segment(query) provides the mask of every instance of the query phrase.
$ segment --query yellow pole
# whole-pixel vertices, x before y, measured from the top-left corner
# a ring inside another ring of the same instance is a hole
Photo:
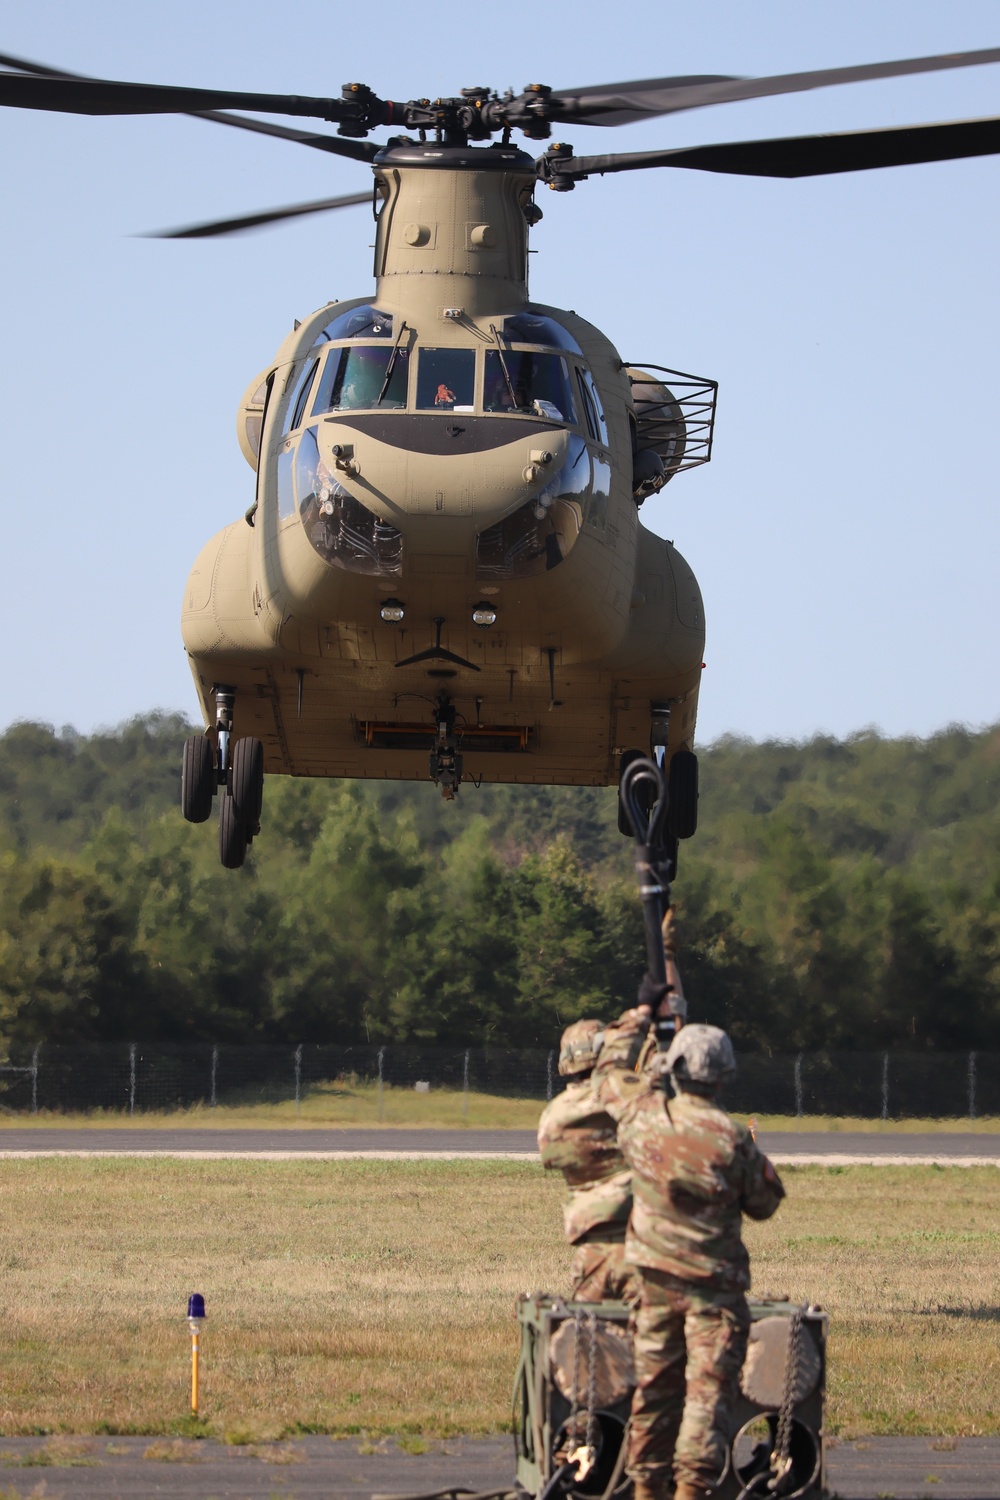
[[[199,1332],[195,1325],[191,1333],[191,1404],[192,1414],[197,1418],[199,1405]]]
[[[188,1324],[191,1337],[191,1407],[192,1415],[197,1418],[199,1410],[199,1342],[201,1329],[205,1318],[205,1308],[204,1297],[198,1293],[190,1295],[188,1303]]]

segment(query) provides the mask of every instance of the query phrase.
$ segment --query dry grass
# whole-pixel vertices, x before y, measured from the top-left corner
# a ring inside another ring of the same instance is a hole
[[[506,1426],[516,1349],[514,1295],[531,1287],[563,1288],[567,1257],[559,1232],[560,1184],[527,1162],[198,1162],[44,1158],[0,1162],[5,1213],[0,1238],[0,1292],[6,1312],[4,1361],[0,1365],[0,1431],[189,1434],[186,1298],[193,1289],[205,1293],[210,1318],[203,1342],[204,1429],[244,1444],[297,1432],[438,1434],[498,1430]],[[789,1199],[773,1222],[750,1228],[756,1287],[819,1301],[831,1311],[832,1428],[848,1432],[1000,1433],[996,1404],[1000,1245],[995,1169],[807,1168],[788,1172]]]
[[[441,1088],[419,1093],[410,1088],[384,1086],[380,1103],[378,1085],[349,1078],[308,1085],[298,1107],[293,1099],[278,1102],[207,1105],[169,1111],[130,1114],[120,1111],[98,1110],[79,1114],[46,1112],[0,1116],[0,1147],[4,1129],[45,1128],[253,1128],[316,1128],[333,1127],[535,1129],[541,1107],[539,1099],[500,1096]],[[887,1120],[822,1116],[783,1116],[758,1114],[755,1118],[759,1131],[967,1132],[1000,1133],[1000,1118]]]
[[[183,1110],[130,1114],[120,1111],[98,1110],[81,1114],[44,1112],[0,1117],[0,1147],[4,1129],[59,1128],[281,1128],[362,1127],[535,1129],[542,1105],[538,1099],[488,1095],[471,1091],[466,1097],[460,1090],[433,1089],[426,1093],[385,1085],[380,1104],[377,1084],[338,1080],[308,1086],[297,1109],[294,1099],[278,1102],[193,1107]]]
[[[756,1287],[819,1301],[831,1314],[830,1389],[832,1428],[847,1435],[874,1433],[978,1435],[999,1433],[1000,1217],[996,1168],[949,1168],[853,1167],[783,1169],[789,1200],[770,1223],[751,1226],[747,1238],[754,1259]]]

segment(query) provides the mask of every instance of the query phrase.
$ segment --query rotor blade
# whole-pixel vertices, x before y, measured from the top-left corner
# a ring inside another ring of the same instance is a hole
[[[12,72],[0,72],[0,106],[92,115],[114,115],[197,112],[227,107],[252,111],[318,118],[334,121],[344,119],[350,107],[344,101],[301,96],[246,93],[56,76],[47,73],[34,75]]]
[[[562,105],[557,118],[569,122],[596,125],[622,125],[646,118],[711,105],[810,90],[835,85],[1000,62],[1000,48],[889,62],[804,72],[762,78],[706,77],[654,79],[554,91],[551,97]]]
[[[330,136],[256,120],[222,111],[191,111],[191,116],[298,143],[333,154],[369,163],[374,161],[375,156],[382,147],[373,143]]]
[[[554,163],[553,177],[577,177],[653,167],[677,167],[737,175],[795,178],[956,159],[1000,153],[1000,117],[919,126],[720,144],[670,150],[567,158],[565,164]]]
[[[306,145],[329,153],[367,162],[372,162],[379,149],[377,145],[361,141],[344,139],[256,120],[220,111],[192,111],[190,116]],[[0,66],[17,69],[22,72],[58,78],[90,81],[85,76],[0,53]]]
[[[365,193],[354,194],[271,210],[227,220],[202,223],[168,231],[150,232],[141,237],[154,238],[202,238],[222,236],[260,227],[288,219],[372,202],[372,190]]]

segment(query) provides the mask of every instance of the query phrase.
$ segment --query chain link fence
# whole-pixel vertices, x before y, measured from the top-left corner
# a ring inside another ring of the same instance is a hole
[[[441,1089],[544,1100],[564,1086],[556,1070],[557,1053],[538,1049],[472,1048],[462,1050],[400,1046],[150,1044],[125,1042],[67,1046],[43,1045],[0,1063],[0,1113],[14,1115],[42,1111],[60,1113],[101,1110],[130,1114],[222,1105],[241,1106],[302,1100],[319,1085]],[[1000,1114],[1000,1053],[826,1052],[822,1053],[738,1055],[738,1074],[727,1088],[723,1101],[733,1112],[799,1116],[827,1115],[889,1120],[904,1118],[974,1118]]]

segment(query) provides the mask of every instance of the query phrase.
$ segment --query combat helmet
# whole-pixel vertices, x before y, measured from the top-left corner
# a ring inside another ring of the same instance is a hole
[[[670,1073],[681,1086],[688,1083],[713,1089],[735,1073],[736,1065],[731,1041],[724,1031],[714,1026],[703,1024],[684,1025],[676,1034],[662,1062],[662,1070]]]
[[[564,1030],[561,1039],[558,1066],[560,1076],[571,1076],[590,1071],[595,1065],[603,1040],[605,1027],[603,1022],[595,1019],[584,1019],[573,1023]]]

